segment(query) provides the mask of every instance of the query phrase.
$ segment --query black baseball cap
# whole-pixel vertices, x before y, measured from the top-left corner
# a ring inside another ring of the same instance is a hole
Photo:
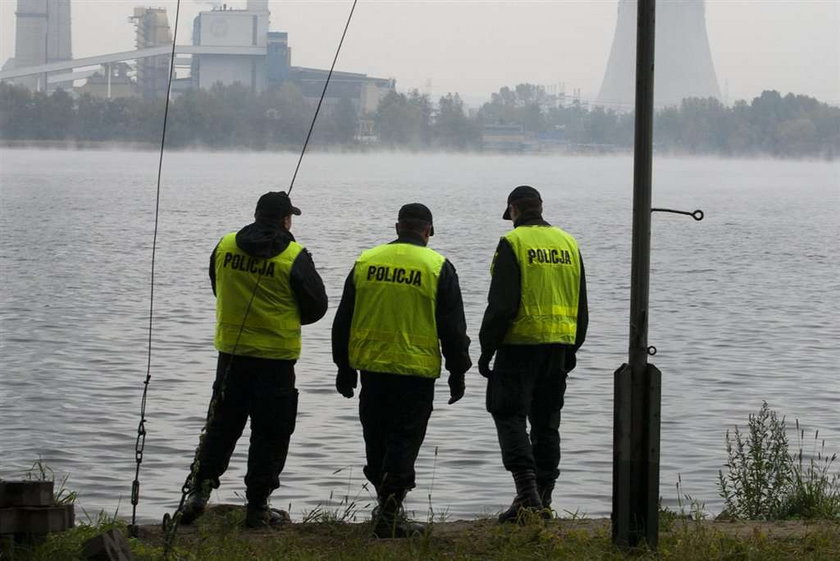
[[[431,227],[430,236],[434,235],[433,217],[429,208],[420,203],[409,203],[401,207],[398,214],[398,221],[409,220],[418,220],[428,223]]]
[[[526,185],[520,185],[512,190],[507,199],[507,204],[504,212],[502,216],[503,219],[508,220],[511,218],[509,210],[509,205],[515,201],[525,199],[536,199],[542,203],[542,200],[539,192],[533,187]]]
[[[260,197],[257,203],[255,212],[264,216],[280,218],[291,215],[301,215],[301,210],[293,206],[289,197],[285,191],[271,192],[266,193]]]

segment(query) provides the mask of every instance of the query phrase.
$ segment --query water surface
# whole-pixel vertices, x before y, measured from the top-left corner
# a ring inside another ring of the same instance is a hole
[[[766,401],[790,420],[800,418],[808,430],[818,429],[833,450],[840,450],[840,349],[840,257],[840,166],[828,163],[659,158],[655,165],[654,206],[706,211],[705,221],[658,213],[653,218],[649,342],[660,350],[653,361],[663,372],[661,493],[667,505],[676,505],[676,482],[713,512],[721,510],[715,480],[725,460],[724,433]],[[330,295],[330,311],[319,323],[304,328],[304,348],[297,369],[301,394],[299,419],[274,505],[290,507],[294,517],[347,495],[361,506],[371,502],[361,469],[365,460],[356,403],[336,394],[328,336],[344,278],[360,250],[392,239],[397,210],[405,202],[422,201],[434,211],[436,234],[431,245],[452,259],[461,279],[474,361],[478,355],[477,335],[489,283],[489,266],[496,243],[510,224],[500,219],[508,191],[527,182],[542,190],[546,218],[578,237],[589,282],[590,332],[568,386],[562,426],[563,454],[555,508],[597,517],[610,514],[613,372],[627,357],[633,159],[627,157],[480,156],[385,154],[357,155],[309,154],[305,160],[292,196],[304,215],[295,218],[293,233],[312,253]],[[0,348],[0,477],[16,477],[39,456],[61,475],[67,472],[85,510],[129,513],[135,437],[146,365],[157,154],[151,153],[5,150],[0,151]],[[213,347],[214,301],[207,276],[208,256],[221,235],[249,222],[260,193],[286,188],[297,157],[290,154],[174,153],[165,155],[157,248],[148,426],[139,515],[150,522],[175,505],[202,426],[215,367]],[[492,420],[484,409],[484,382],[474,369],[468,374],[466,398],[448,407],[446,383],[439,383],[428,434],[417,463],[418,485],[408,505],[423,517],[430,509],[457,518],[496,512],[510,501],[514,486],[502,466]],[[248,434],[246,430],[215,500],[242,502]]]

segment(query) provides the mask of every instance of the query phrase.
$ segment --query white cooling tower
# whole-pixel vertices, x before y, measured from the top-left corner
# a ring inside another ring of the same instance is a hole
[[[655,106],[660,107],[679,104],[682,99],[689,97],[709,97],[720,98],[720,92],[713,64],[706,30],[705,15],[705,0],[659,0],[656,4]],[[605,75],[596,104],[621,110],[633,110],[635,93],[635,67],[637,15],[638,6],[636,0],[619,0],[617,27]]]

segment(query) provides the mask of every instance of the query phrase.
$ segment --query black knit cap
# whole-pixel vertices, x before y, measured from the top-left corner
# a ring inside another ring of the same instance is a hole
[[[430,236],[434,235],[433,217],[429,208],[420,203],[410,203],[401,207],[398,214],[398,221],[409,220],[415,220],[425,222],[431,226],[430,232]]]
[[[525,199],[535,199],[542,202],[540,194],[535,188],[527,185],[521,185],[513,189],[509,195],[507,201],[507,205],[502,216],[503,219],[507,220],[511,219],[509,208],[510,204],[515,201]]]
[[[278,192],[268,192],[261,196],[257,203],[255,213],[267,217],[274,217],[281,218],[291,215],[301,215],[301,210],[293,206],[288,195],[284,190]]]

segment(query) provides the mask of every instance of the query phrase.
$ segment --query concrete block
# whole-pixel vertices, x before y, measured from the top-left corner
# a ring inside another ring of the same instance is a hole
[[[134,561],[127,539],[119,530],[112,529],[89,540],[83,546],[82,555],[85,560],[90,561]]]
[[[43,507],[16,507],[0,509],[0,534],[22,534],[45,535],[50,533],[63,531],[74,527],[75,517],[74,504]]]
[[[52,506],[54,503],[53,498],[54,486],[54,482],[50,481],[5,481],[0,483],[0,508],[20,506]]]

